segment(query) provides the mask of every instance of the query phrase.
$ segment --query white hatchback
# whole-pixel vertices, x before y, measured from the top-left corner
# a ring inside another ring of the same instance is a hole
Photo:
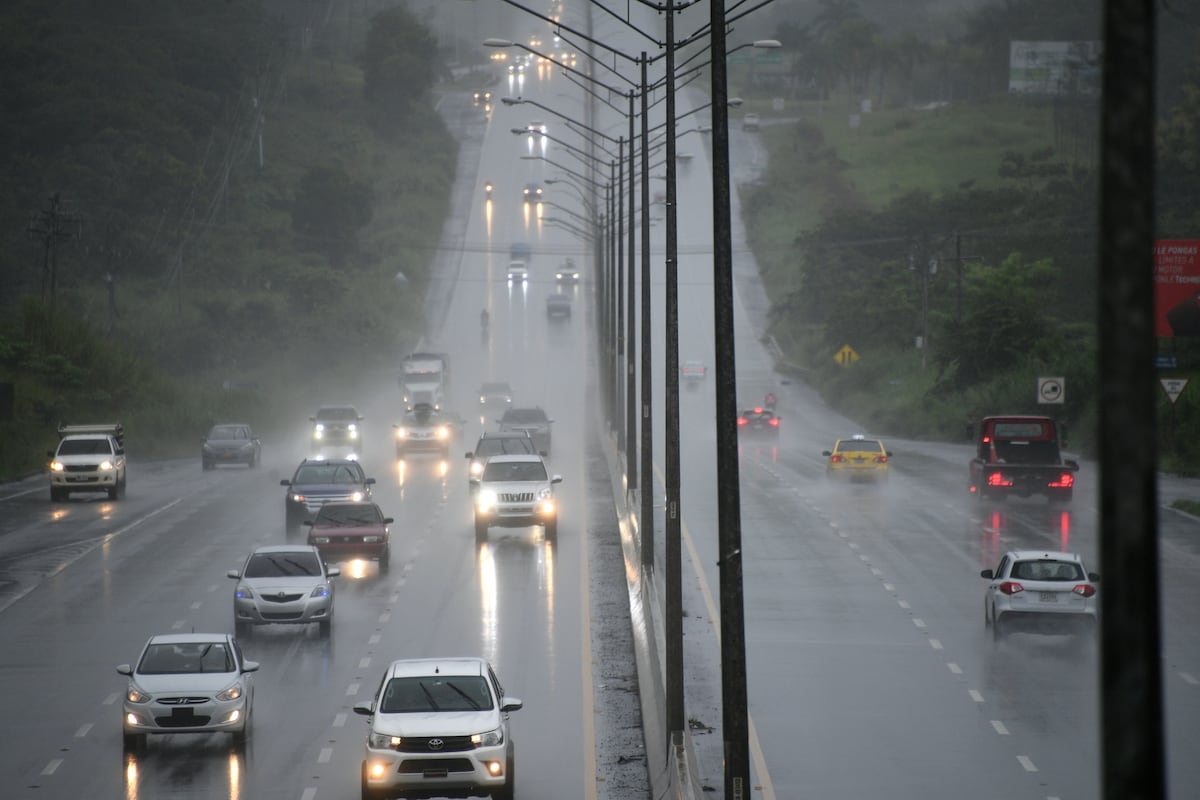
[[[991,627],[996,641],[1015,630],[1046,633],[1057,633],[1081,630],[1094,635],[1098,612],[1097,583],[1100,579],[1098,574],[1086,571],[1080,555],[1069,553],[1030,550],[1006,551],[996,569],[982,569],[980,576],[990,580],[985,599],[984,617],[985,625]]]
[[[428,797],[492,796],[493,800],[511,800],[514,796],[514,748],[508,721],[509,713],[523,707],[522,700],[506,695],[488,661],[477,657],[396,660],[388,667],[372,701],[354,705],[354,712],[371,720],[361,774],[361,800],[377,800],[398,795]]]

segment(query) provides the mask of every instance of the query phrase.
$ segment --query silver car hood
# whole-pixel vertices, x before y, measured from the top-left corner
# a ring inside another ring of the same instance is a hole
[[[257,593],[266,594],[281,592],[310,592],[318,586],[326,583],[325,579],[318,577],[302,577],[248,578],[242,578],[241,582],[247,585]]]
[[[500,727],[501,722],[495,709],[480,711],[442,711],[393,713],[389,714],[375,713],[373,727],[375,733],[391,736],[404,737],[463,736],[487,732]]]
[[[217,693],[231,685],[239,677],[237,672],[216,672],[212,673],[159,674],[135,674],[134,681],[138,687],[152,695],[160,695],[174,693]]]
[[[498,494],[503,493],[516,493],[531,492],[536,495],[542,490],[552,487],[549,481],[529,481],[507,482],[481,481],[479,488],[494,491]]]

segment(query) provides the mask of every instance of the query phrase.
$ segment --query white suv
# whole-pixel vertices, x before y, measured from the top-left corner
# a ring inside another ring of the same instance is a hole
[[[980,576],[990,581],[985,597],[984,622],[992,629],[995,640],[1003,639],[1011,631],[1058,633],[1079,630],[1094,636],[1097,624],[1099,575],[1087,571],[1080,556],[1072,553],[1019,550],[1005,553],[996,569],[982,569]]]
[[[361,800],[375,800],[395,796],[469,797],[489,794],[495,800],[513,800],[514,750],[507,715],[523,706],[522,700],[507,696],[488,661],[477,657],[396,660],[388,667],[372,702],[355,704],[354,711],[371,719],[361,777]]]
[[[547,541],[556,542],[558,513],[553,487],[563,481],[560,475],[549,476],[544,458],[539,455],[497,455],[488,459],[481,474],[474,500],[475,504],[474,524],[477,543],[485,541],[491,526],[510,527],[543,526]]]

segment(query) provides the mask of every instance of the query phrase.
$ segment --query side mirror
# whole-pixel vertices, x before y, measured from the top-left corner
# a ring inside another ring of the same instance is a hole
[[[240,579],[240,572],[235,570],[231,570],[226,573],[228,578],[233,579]]]
[[[563,479],[561,475],[554,475],[551,480],[551,484],[557,484],[562,483]]]
[[[253,661],[244,661],[242,667],[242,673],[250,673],[258,671],[261,663]]]
[[[394,519],[391,517],[385,517],[383,521],[384,525],[389,525],[394,523]]]
[[[372,477],[366,479],[365,484],[369,486],[372,485],[376,484],[376,479]]]
[[[373,716],[374,712],[374,701],[370,702],[363,702],[355,704],[353,708],[354,713],[365,716]]]
[[[1089,581],[1094,582],[1099,582],[1101,579],[1099,574],[1094,572],[1088,572],[1087,575]]]
[[[985,569],[980,571],[980,576],[989,580],[994,579],[994,573],[992,569]]]
[[[832,455],[832,452],[829,450],[824,450],[823,452],[822,450],[822,455],[828,457]]]
[[[283,479],[279,482],[281,486],[290,487],[291,485],[291,481],[287,479]]]
[[[468,452],[464,455],[466,459],[471,459],[473,458],[473,454],[472,452]]]
[[[121,675],[130,676],[132,675],[132,669],[130,664],[121,664],[116,667],[116,672]]]
[[[521,699],[513,697],[504,697],[500,710],[505,713],[522,709],[523,707],[523,702]]]
[[[340,576],[341,572],[339,567],[329,567],[326,571],[326,575],[328,578],[332,578]]]
[[[315,524],[313,520],[303,520],[302,525],[307,527],[311,527]]]

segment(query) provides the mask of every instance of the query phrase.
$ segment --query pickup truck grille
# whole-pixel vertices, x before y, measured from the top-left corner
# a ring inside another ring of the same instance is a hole
[[[510,493],[499,493],[498,498],[499,502],[508,503],[529,503],[533,501],[535,495],[531,492],[512,492]]]

